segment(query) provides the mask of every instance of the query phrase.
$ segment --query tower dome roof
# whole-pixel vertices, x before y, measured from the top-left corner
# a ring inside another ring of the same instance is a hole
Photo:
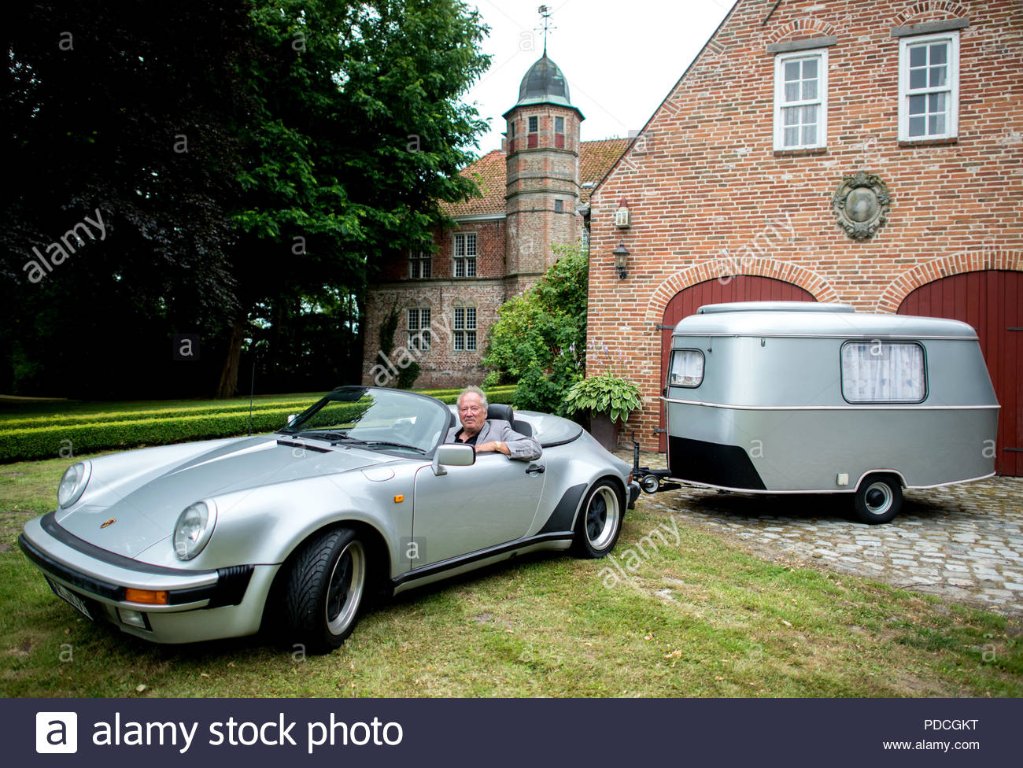
[[[520,85],[519,98],[516,106],[528,104],[549,103],[571,106],[568,83],[560,68],[545,54],[532,65],[523,78]]]

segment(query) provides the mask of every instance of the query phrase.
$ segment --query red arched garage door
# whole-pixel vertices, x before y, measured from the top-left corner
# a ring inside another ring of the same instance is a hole
[[[966,273],[943,278],[920,287],[908,295],[897,311],[901,314],[929,316],[960,320],[973,326],[976,331],[1000,405],[996,455],[996,472],[1010,476],[1023,476],[1023,272],[989,270]]]
[[[787,282],[771,278],[741,275],[726,281],[714,279],[703,282],[682,290],[671,299],[665,309],[661,326],[662,342],[661,373],[660,380],[662,387],[667,378],[667,368],[670,362],[671,332],[681,319],[696,312],[700,306],[707,304],[742,301],[815,301],[813,295],[799,287]],[[659,419],[659,451],[666,452],[666,445],[664,407],[662,406]]]

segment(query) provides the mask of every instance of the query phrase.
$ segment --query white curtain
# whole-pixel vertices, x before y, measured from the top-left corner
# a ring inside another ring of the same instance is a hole
[[[672,363],[669,378],[669,386],[692,387],[698,387],[702,382],[704,371],[704,357],[702,352],[698,350],[674,350],[672,358]]]
[[[892,343],[875,340],[867,342],[849,342],[842,346],[842,381],[844,398],[850,402],[921,402],[925,395],[924,349],[916,343]]]

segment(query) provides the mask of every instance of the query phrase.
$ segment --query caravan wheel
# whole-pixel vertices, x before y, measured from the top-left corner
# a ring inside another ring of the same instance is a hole
[[[891,475],[871,475],[864,479],[855,493],[854,507],[857,518],[862,522],[869,524],[878,524],[890,522],[900,511],[903,498],[901,482],[898,477]]]

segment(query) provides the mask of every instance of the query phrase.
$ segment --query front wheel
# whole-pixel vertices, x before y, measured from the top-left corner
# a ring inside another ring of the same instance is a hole
[[[291,566],[284,594],[284,611],[291,642],[302,645],[308,653],[327,653],[339,647],[354,629],[367,586],[367,569],[366,548],[352,529],[338,528],[323,533],[309,541],[296,556]]]
[[[590,490],[582,507],[576,527],[574,544],[576,553],[586,558],[602,558],[612,550],[618,538],[622,527],[624,504],[621,491],[615,483],[607,478],[597,482]]]
[[[854,502],[854,507],[857,518],[862,522],[869,524],[878,524],[890,522],[900,511],[903,498],[901,482],[898,478],[892,475],[871,475],[863,480],[855,493]]]

